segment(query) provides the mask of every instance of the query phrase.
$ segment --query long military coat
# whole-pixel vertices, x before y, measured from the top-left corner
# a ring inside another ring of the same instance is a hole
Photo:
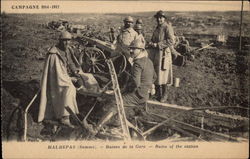
[[[153,33],[151,40],[151,42],[156,43],[157,43],[157,47],[155,48],[151,48],[148,50],[150,59],[153,61],[154,67],[157,74],[157,79],[155,83],[157,85],[161,85],[165,84],[172,85],[173,81],[172,70],[172,59],[171,50],[173,47],[175,42],[175,38],[173,29],[171,24],[166,22],[164,24],[160,25],[157,26]]]
[[[62,56],[58,48],[54,46],[49,51],[46,58],[42,77],[41,82],[41,96],[40,101],[38,118],[38,122],[42,121],[45,119],[51,120],[55,119],[59,119],[63,117],[64,116],[68,116],[69,114],[64,107],[69,106],[75,114],[79,113],[76,100],[76,89],[73,84],[69,75],[67,68],[70,67],[65,60],[65,57]]]

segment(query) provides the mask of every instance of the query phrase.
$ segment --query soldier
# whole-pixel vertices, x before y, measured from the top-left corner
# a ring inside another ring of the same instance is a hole
[[[110,29],[110,31],[109,38],[111,43],[114,43],[116,40],[115,34],[115,30],[112,26]]]
[[[117,52],[126,56],[127,59],[131,58],[130,57],[129,48],[128,48],[132,41],[136,39],[138,35],[136,31],[133,28],[133,24],[134,22],[132,17],[130,16],[129,16],[125,18],[123,22],[124,22],[124,27],[122,28],[120,33],[117,38],[117,47],[116,52]]]
[[[174,32],[172,26],[169,22],[166,21],[166,17],[163,11],[159,10],[154,16],[155,17],[157,22],[157,26],[154,31],[150,42],[149,45],[151,48],[150,53],[150,57],[154,64],[154,67],[156,71],[157,75],[157,79],[155,83],[156,87],[156,92],[158,99],[162,102],[166,102],[167,98],[167,90],[168,86],[172,85],[173,81],[172,72],[172,55],[175,51],[170,51],[174,49],[175,39]]]
[[[136,21],[136,24],[141,24],[142,26],[143,22],[142,19],[138,18]]]
[[[187,39],[183,36],[182,35],[179,39],[179,44],[177,46],[176,50],[182,54],[182,55],[189,56],[190,52],[191,48],[190,50],[190,46],[188,40],[185,40]]]
[[[39,109],[38,122],[45,120],[58,120],[62,124],[70,127],[74,127],[70,122],[69,118],[69,114],[64,107],[69,106],[75,114],[79,113],[76,101],[76,89],[74,86],[73,81],[75,81],[75,77],[78,76],[79,70],[79,66],[72,50],[69,45],[72,37],[70,33],[66,31],[61,34],[58,44],[50,48],[47,55],[41,81],[41,95]]]
[[[124,25],[122,29],[120,29],[120,32],[116,40],[116,50],[111,54],[111,58],[120,54],[125,56],[127,61],[126,70],[126,72],[129,72],[132,65],[132,59],[130,56],[129,50],[129,46],[133,40],[134,40],[138,37],[138,33],[133,29],[133,25],[134,21],[132,17],[131,16],[127,16],[129,17],[124,18],[123,23],[124,21]],[[125,88],[129,78],[128,77],[126,74],[122,74],[120,79],[122,79],[122,83],[121,88],[123,90]],[[117,62],[122,62],[123,58],[122,57],[118,57]]]
[[[126,113],[127,118],[131,119],[131,111],[140,109],[140,110],[144,109],[144,107],[149,97],[149,91],[153,88],[154,88],[153,84],[155,79],[156,79],[156,75],[152,61],[146,56],[147,54],[144,44],[139,40],[137,39],[133,41],[129,47],[130,49],[131,58],[133,59],[133,65],[131,69],[132,74],[131,74],[129,87],[126,92],[122,95],[123,99],[123,102]],[[94,129],[96,130],[90,130],[91,132],[96,133],[116,114],[117,114],[117,110],[115,106],[115,101],[111,99],[111,104],[112,108],[106,113],[98,123],[96,128]]]
[[[137,40],[138,38],[144,45],[145,47],[146,43],[146,42],[143,35],[142,30],[143,29],[141,24],[136,24],[134,27],[134,29],[138,34]]]

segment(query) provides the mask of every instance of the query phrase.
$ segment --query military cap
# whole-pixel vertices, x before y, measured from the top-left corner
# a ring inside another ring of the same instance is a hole
[[[134,27],[135,30],[142,30],[142,25],[140,24],[136,24]]]
[[[156,18],[161,17],[165,17],[166,19],[166,17],[165,13],[161,10],[157,12],[154,16]]]
[[[129,47],[130,48],[144,49],[145,49],[145,45],[143,43],[140,39],[136,39],[133,41],[132,42]]]
[[[124,22],[134,22],[133,18],[130,16],[124,18]]]
[[[136,20],[136,24],[143,24],[142,18],[141,20],[140,18]]]
[[[61,33],[60,38],[61,39],[66,39],[64,40],[68,39],[68,40],[72,39],[72,35],[67,31],[65,31]]]

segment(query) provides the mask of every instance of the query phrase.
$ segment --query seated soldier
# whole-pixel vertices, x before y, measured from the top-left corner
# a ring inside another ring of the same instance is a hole
[[[79,76],[78,74],[80,69],[76,59],[72,50],[69,45],[72,37],[70,33],[66,31],[62,33],[59,39],[59,43],[56,45],[50,48],[46,57],[43,73],[41,81],[41,95],[39,109],[38,122],[45,120],[58,120],[62,124],[70,127],[74,127],[70,122],[69,118],[69,114],[64,107],[69,106],[74,113],[79,114],[76,99],[76,89],[72,81],[77,81],[75,77]]]
[[[144,109],[146,103],[149,97],[149,92],[151,89],[156,78],[156,73],[155,73],[152,61],[147,57],[147,53],[144,45],[138,38],[131,43],[129,47],[130,49],[130,55],[133,60],[133,65],[131,69],[131,72],[129,88],[126,91],[122,96],[125,110],[127,118],[131,118],[130,117],[128,113],[129,112],[134,109]],[[93,133],[97,133],[113,116],[117,114],[117,110],[115,101],[113,99],[109,105],[111,105],[112,106],[110,110],[106,113],[98,123],[95,129],[93,130],[89,130]],[[85,127],[90,127],[86,125]]]
[[[176,50],[182,54],[182,55],[187,56],[189,55],[190,51],[190,46],[188,40],[186,40],[184,36],[182,36],[178,39],[180,40],[178,45],[176,46]]]

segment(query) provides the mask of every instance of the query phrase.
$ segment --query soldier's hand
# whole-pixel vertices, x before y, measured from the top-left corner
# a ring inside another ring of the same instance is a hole
[[[159,45],[157,43],[153,43],[153,45],[155,48]]]
[[[150,91],[150,94],[153,95],[156,93],[155,86],[153,83]]]
[[[150,93],[151,95],[155,95],[156,91],[155,89],[151,89]]]
[[[149,47],[153,47],[153,43],[151,42],[149,42],[148,45]]]

